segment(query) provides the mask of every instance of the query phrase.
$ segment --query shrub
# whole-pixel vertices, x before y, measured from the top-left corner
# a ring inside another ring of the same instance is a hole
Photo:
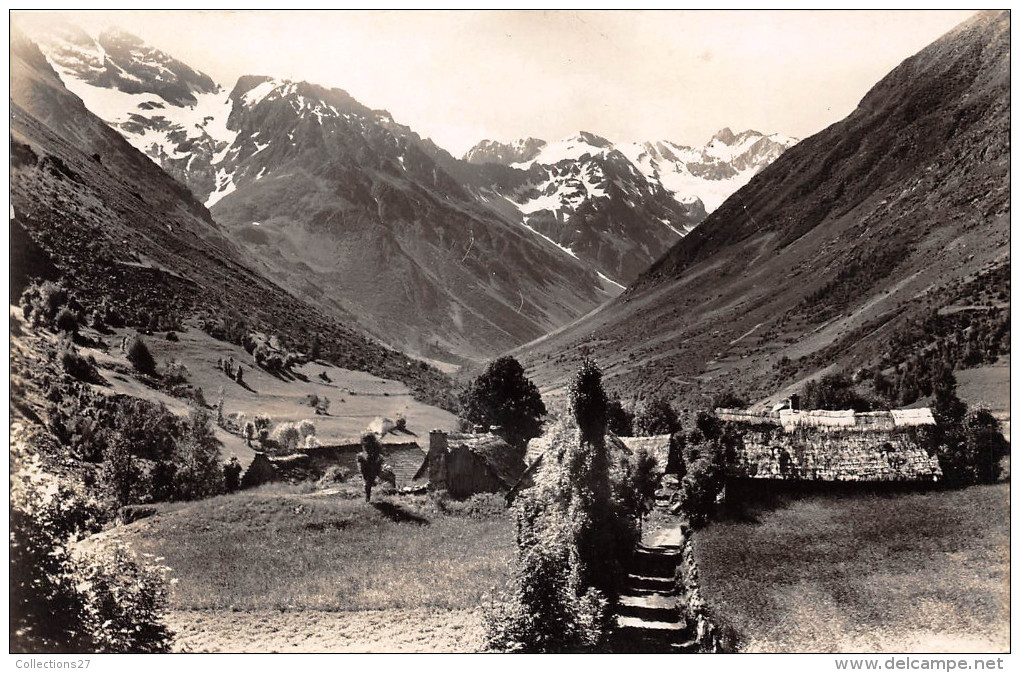
[[[127,357],[137,372],[148,375],[155,375],[156,371],[156,363],[147,345],[140,335],[136,335],[132,341],[128,348]]]
[[[314,408],[318,406],[320,399],[318,395],[314,393],[306,395],[306,402],[310,407]]]
[[[170,360],[165,364],[163,378],[165,383],[170,386],[183,385],[187,384],[189,380],[188,376],[189,372],[185,365],[176,360]]]
[[[56,315],[54,322],[54,326],[58,331],[70,334],[77,334],[79,327],[79,323],[78,318],[75,313],[66,307],[63,307]]]
[[[179,342],[179,338],[175,331],[168,331],[165,336],[165,339],[170,342]]]
[[[243,385],[243,371],[241,365],[238,365],[235,375],[235,379],[236,383]]]
[[[318,482],[320,488],[330,486],[337,483],[342,483],[346,481],[350,475],[350,471],[345,467],[336,465],[332,465],[327,468]]]
[[[680,422],[676,411],[665,399],[655,398],[645,406],[641,413],[637,415],[634,421],[635,431],[640,435],[646,436],[672,434],[680,429]]]
[[[84,496],[79,488],[63,484],[55,477],[43,472],[37,460],[22,465],[12,474],[10,521],[10,650],[16,652],[78,653],[93,652],[166,652],[172,635],[163,623],[168,607],[167,568],[139,562],[127,551],[119,547],[108,548],[94,545],[86,551],[77,547],[76,541],[99,530],[102,517],[98,503]]]
[[[541,419],[547,412],[537,387],[525,375],[524,369],[517,360],[510,356],[504,356],[490,363],[486,370],[473,381],[460,397],[463,418],[474,424],[498,428],[498,433],[511,445],[518,448],[524,448],[528,441],[541,433]]]
[[[34,326],[51,327],[60,308],[68,304],[69,298],[67,290],[62,286],[51,281],[44,281],[41,285],[30,284],[23,292],[20,302],[25,318]]]
[[[327,397],[321,397],[315,407],[315,411],[317,415],[329,415],[330,401]]]
[[[74,378],[87,383],[99,383],[103,380],[98,372],[94,358],[83,356],[70,342],[62,344],[60,352],[60,361],[63,368],[66,373]]]

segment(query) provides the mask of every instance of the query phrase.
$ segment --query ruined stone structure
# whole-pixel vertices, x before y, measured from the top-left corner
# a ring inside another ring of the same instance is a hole
[[[275,456],[258,452],[242,479],[242,487],[249,487],[272,481],[286,481],[295,482],[319,479],[329,467],[336,466],[344,468],[352,475],[358,475],[357,455],[361,450],[361,443],[347,443],[347,444],[327,445],[301,449],[292,454],[284,456]],[[382,452],[384,463],[394,474],[398,489],[410,485],[420,465],[424,454],[417,442],[382,443]]]
[[[935,425],[929,409],[900,410],[860,413],[849,411],[803,411],[786,409],[771,413],[756,413],[739,410],[720,409],[715,411],[718,418],[736,427],[741,440],[728,468],[730,479],[840,482],[936,482],[943,476],[937,458],[927,452],[920,439],[925,427]]]

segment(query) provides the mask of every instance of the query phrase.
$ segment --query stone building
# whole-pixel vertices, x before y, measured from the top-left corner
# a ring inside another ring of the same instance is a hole
[[[452,496],[462,498],[485,492],[509,492],[519,480],[526,469],[522,454],[496,435],[490,433],[478,434],[456,434],[435,430],[430,433],[428,452],[414,477],[416,481],[427,479],[430,489],[447,491]]]

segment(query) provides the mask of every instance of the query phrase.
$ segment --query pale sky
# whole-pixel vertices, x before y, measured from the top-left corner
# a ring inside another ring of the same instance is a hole
[[[700,146],[723,126],[806,137],[850,114],[867,90],[896,65],[972,15],[975,11],[563,11],[184,12],[148,11],[86,12],[65,15],[89,30],[116,24],[231,88],[241,74],[262,74],[308,81],[344,89],[369,107],[387,109],[395,118],[458,156],[484,137],[503,141],[529,135],[555,141],[584,129],[618,142],[665,139]]]

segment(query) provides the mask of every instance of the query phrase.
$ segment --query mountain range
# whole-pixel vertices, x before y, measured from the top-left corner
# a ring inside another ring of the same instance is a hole
[[[70,92],[204,202],[228,238],[260,273],[341,320],[355,322],[376,337],[401,349],[447,361],[480,360],[556,329],[612,298],[734,191],[796,141],[750,131],[737,135],[725,128],[702,149],[665,142],[617,145],[586,131],[553,144],[532,138],[507,145],[483,141],[459,160],[382,111],[365,107],[344,90],[262,76],[243,76],[229,90],[193,68],[117,29],[95,35],[64,25],[37,36],[43,52]]]
[[[689,408],[706,408],[714,394],[729,388],[748,400],[775,401],[820,374],[902,364],[890,360],[895,347],[910,332],[914,350],[931,347],[933,336],[914,329],[925,317],[1008,309],[1010,237],[1010,12],[985,12],[974,17],[906,60],[875,85],[847,118],[798,143],[765,168],[638,277],[625,292],[583,318],[515,351],[544,390],[559,390],[582,355],[595,356],[605,369],[607,385],[624,396],[666,396]],[[978,297],[970,290],[991,286],[992,294]]]

